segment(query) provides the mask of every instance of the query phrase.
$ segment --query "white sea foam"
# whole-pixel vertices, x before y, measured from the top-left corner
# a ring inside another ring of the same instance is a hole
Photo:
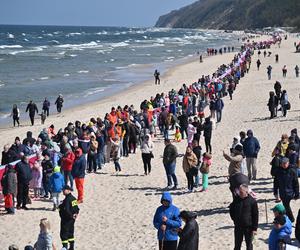
[[[93,41],[92,42],[80,44],[69,44],[57,45],[57,47],[62,48],[64,48],[76,50],[81,50],[87,48],[98,48],[103,47],[103,45],[96,43],[98,42]]]
[[[107,35],[109,33],[107,31],[104,31],[96,33],[98,35]]]
[[[102,88],[93,88],[95,89],[91,89],[83,96],[86,97],[87,97],[94,94],[102,92],[106,89]]]
[[[42,77],[38,79],[42,80],[48,80],[50,78],[48,77]]]
[[[124,42],[120,42],[118,43],[112,43],[110,46],[114,48],[120,47],[124,47],[130,45],[128,43]]]
[[[84,33],[75,32],[73,33],[69,33],[68,35],[72,36],[81,35]]]
[[[22,36],[26,36],[26,34],[24,33],[22,33]]]
[[[56,44],[60,44],[60,42],[56,40],[51,40],[51,42]]]
[[[70,74],[64,74],[64,77],[66,77],[70,76]]]
[[[82,71],[77,71],[77,73],[82,74],[86,74],[90,72],[87,70],[80,70]]]
[[[25,38],[24,37],[23,41],[28,42],[29,40]]]
[[[72,57],[73,57],[73,58],[78,56],[75,54],[71,54],[67,56]]]
[[[23,50],[15,51],[8,53],[11,55],[16,55],[20,53],[25,53],[38,52],[43,51],[43,47],[42,49],[43,46],[39,46],[41,47],[34,47],[34,49],[27,50]]]
[[[45,35],[52,37],[53,37],[53,34],[51,33],[49,33]]]
[[[8,49],[19,48],[23,48],[23,46],[19,45],[2,45],[1,44],[0,49]]]
[[[112,58],[112,59],[109,60],[112,62],[114,62],[116,60]]]
[[[8,33],[8,38],[13,39],[16,37],[12,34]]]

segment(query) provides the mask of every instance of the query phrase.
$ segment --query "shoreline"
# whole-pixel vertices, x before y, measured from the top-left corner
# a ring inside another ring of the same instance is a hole
[[[0,136],[8,135],[6,140],[1,140],[0,145],[1,149],[6,144],[12,144],[16,135],[21,138],[25,137],[27,131],[32,131],[34,136],[37,137],[39,132],[44,128],[48,128],[53,123],[57,132],[59,128],[64,128],[71,121],[80,120],[83,122],[88,122],[91,117],[104,117],[105,113],[110,112],[111,107],[121,105],[119,106],[130,105],[139,106],[142,101],[161,92],[169,91],[173,88],[179,88],[184,83],[189,83],[197,81],[200,76],[209,74],[221,65],[216,65],[216,61],[220,61],[220,58],[224,58],[224,63],[228,63],[232,60],[232,55],[238,51],[236,47],[236,52],[225,53],[212,56],[203,56],[203,63],[199,63],[197,55],[183,60],[187,60],[186,61],[168,69],[161,76],[161,85],[154,85],[154,80],[149,80],[135,84],[121,91],[122,92],[106,96],[100,100],[77,105],[63,110],[61,114],[52,113],[46,120],[44,125],[41,125],[40,120],[37,114],[34,127],[30,125],[29,117],[22,121],[20,127],[14,127],[10,124],[4,125],[0,125]],[[184,73],[188,68],[190,72],[188,79],[180,77],[181,73]],[[170,83],[174,78],[177,79],[176,83]],[[193,71],[189,68],[198,68],[199,65],[199,69]],[[201,70],[201,73],[197,73],[197,70]],[[133,100],[132,102],[127,100],[129,99]],[[137,94],[139,98],[135,98]]]

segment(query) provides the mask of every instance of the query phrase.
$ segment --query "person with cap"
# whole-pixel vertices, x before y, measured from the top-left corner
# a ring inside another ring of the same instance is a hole
[[[159,250],[176,250],[177,248],[178,235],[177,230],[181,227],[181,223],[180,212],[178,208],[172,204],[172,198],[170,192],[164,192],[161,199],[161,203],[162,205],[157,208],[154,216],[153,223],[154,227],[158,230],[157,236],[159,243]]]
[[[197,215],[196,213],[184,210],[180,212],[180,218],[184,221],[185,225],[183,229],[179,228],[178,229],[178,233],[179,239],[180,237],[179,244],[177,250],[198,250],[199,240],[199,227],[197,221],[196,222]]]
[[[259,142],[255,136],[254,138],[253,132],[252,130],[248,130],[247,133],[247,137],[244,142],[243,145],[243,151],[246,158],[246,161],[248,173],[248,177],[251,182],[252,178],[254,180],[256,180],[257,174],[257,168],[256,163],[258,155],[260,149],[260,145]]]
[[[281,166],[278,170],[276,174],[278,181],[279,191],[280,197],[284,206],[286,210],[287,215],[292,223],[295,221],[290,205],[290,201],[293,199],[298,199],[299,197],[299,186],[297,174],[294,170],[290,167],[288,158],[284,157],[281,161]]]
[[[246,250],[252,250],[253,246],[252,241],[257,232],[259,215],[258,210],[258,206],[256,200],[249,194],[249,190],[247,184],[241,184],[237,191],[238,196],[230,205],[230,216],[233,221],[235,226],[234,231],[235,245],[234,250],[240,250],[243,240],[245,236],[246,246]]]
[[[65,199],[63,201],[59,206],[59,212],[61,220],[60,227],[60,236],[62,243],[63,247],[70,250],[74,250],[75,239],[74,236],[74,227],[75,221],[78,215],[80,210],[78,206],[78,203],[76,199],[72,194],[73,189],[70,186],[66,185],[63,189],[63,194],[65,195]],[[69,244],[69,249],[68,247]]]
[[[36,113],[38,113],[38,109],[35,103],[31,100],[30,101],[28,105],[27,104],[26,112],[30,111],[29,112],[29,115],[32,127],[34,124],[34,118]]]
[[[64,178],[60,171],[60,167],[58,166],[56,166],[53,171],[53,173],[50,178],[50,189],[52,193],[53,205],[53,211],[55,211],[58,207],[60,203],[60,197],[59,197],[65,184]]]
[[[55,104],[57,108],[57,112],[60,113],[61,113],[61,108],[62,110],[64,100],[62,94],[59,94],[59,95],[56,100],[55,103]]]
[[[241,171],[241,166],[243,159],[243,146],[239,144],[237,144],[232,150],[231,155],[226,154],[223,150],[223,156],[226,160],[230,162],[228,170],[228,173],[229,177],[237,173],[240,173]]]
[[[287,244],[285,243],[290,243],[291,239],[292,229],[292,225],[290,221],[287,221],[285,216],[281,214],[276,217],[275,218],[273,222],[273,227],[268,240],[269,250],[274,250],[283,249],[280,247],[282,243]]]
[[[173,189],[177,189],[178,183],[177,178],[175,173],[176,165],[176,159],[178,155],[178,153],[177,148],[173,145],[169,139],[165,139],[165,148],[163,154],[163,162],[167,177],[168,184],[167,188],[169,189],[172,188],[172,179],[174,184]]]
[[[27,156],[23,156],[20,162],[16,164],[15,171],[16,169],[17,177],[17,209],[21,209],[28,210],[28,207],[26,206],[28,198],[29,192],[29,184],[32,178],[32,174],[31,169],[29,164],[29,160]]]
[[[79,148],[75,151],[75,161],[74,161],[71,173],[75,181],[75,183],[78,193],[78,203],[82,203],[83,202],[84,190],[84,185],[85,171],[87,163],[85,156],[82,154],[82,150]]]

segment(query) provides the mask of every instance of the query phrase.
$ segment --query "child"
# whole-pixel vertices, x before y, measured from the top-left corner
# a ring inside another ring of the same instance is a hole
[[[202,173],[202,188],[201,192],[206,191],[207,191],[208,185],[208,175],[210,167],[211,167],[212,162],[211,158],[213,157],[209,154],[204,152],[202,160],[202,164],[200,168],[200,172]]]
[[[111,137],[112,148],[111,153],[112,151],[112,158],[114,162],[115,166],[116,174],[121,171],[121,167],[119,163],[120,155],[120,149],[119,151],[120,146],[119,139],[117,135],[113,140]]]
[[[181,142],[181,135],[180,131],[179,126],[176,126],[175,135],[175,141],[177,142]]]
[[[43,112],[40,114],[41,118],[41,124],[44,125],[46,118],[46,114],[47,113]]]
[[[4,196],[5,208],[8,214],[13,214],[15,213],[14,204],[14,197],[16,196],[17,192],[17,179],[16,172],[12,165],[7,165],[6,168],[5,172],[1,181],[2,188],[2,192]]]
[[[41,192],[42,186],[43,170],[41,164],[41,157],[42,157],[40,153],[38,154],[37,155],[37,159],[34,163],[33,167],[32,168],[32,176],[31,185],[34,191],[34,197],[35,199],[39,198],[42,194]]]
[[[46,250],[44,249],[51,250],[55,250],[55,248],[52,242],[52,236],[50,233],[50,223],[48,219],[46,218],[44,218],[40,220],[40,231],[37,242],[35,243],[34,248],[36,250]]]
[[[65,185],[64,177],[63,176],[60,172],[60,167],[58,166],[57,165],[54,169],[54,173],[51,175],[50,180],[50,188],[52,192],[53,202],[54,206],[53,207],[53,211],[55,211],[58,207],[60,203],[59,196],[62,191],[62,190]]]

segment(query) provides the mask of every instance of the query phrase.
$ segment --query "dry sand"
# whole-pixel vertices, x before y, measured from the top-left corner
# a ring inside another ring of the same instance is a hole
[[[274,53],[268,58],[261,57],[261,71],[257,71],[255,63],[257,59],[257,51],[253,57],[251,71],[240,83],[232,101],[225,97],[225,106],[222,123],[213,131],[213,164],[210,175],[208,192],[187,193],[185,176],[182,169],[182,159],[178,159],[176,172],[179,180],[180,189],[172,192],[174,202],[181,210],[185,209],[197,212],[200,229],[200,249],[233,249],[233,224],[230,218],[227,208],[231,201],[231,197],[226,176],[228,163],[222,158],[222,150],[228,150],[232,142],[232,138],[242,130],[253,129],[255,136],[260,140],[261,146],[258,161],[258,180],[253,182],[251,186],[257,193],[260,213],[258,234],[255,244],[255,249],[267,249],[266,243],[273,218],[270,209],[274,204],[270,174],[271,151],[282,134],[294,128],[299,128],[299,83],[299,79],[295,79],[294,68],[299,61],[300,54],[295,54],[293,46],[295,39],[291,38],[282,42],[281,49],[275,47],[270,50]],[[149,249],[157,249],[156,232],[152,225],[152,221],[155,210],[160,204],[161,189],[166,186],[166,179],[161,157],[164,147],[161,138],[156,138],[155,143],[153,169],[150,176],[143,176],[143,168],[140,152],[121,161],[122,174],[118,176],[113,175],[114,169],[112,165],[107,166],[98,174],[87,175],[85,181],[85,196],[84,203],[80,206],[81,212],[76,224],[76,249],[85,250],[89,249],[110,250],[128,249],[132,250]],[[203,74],[211,74],[220,64],[229,62],[234,54],[227,54],[206,59],[202,65],[196,62],[176,67],[163,77],[162,85],[154,89],[153,82],[148,82],[141,86],[134,87],[124,93],[110,98],[100,103],[91,104],[65,112],[61,115],[49,118],[47,124],[55,123],[57,127],[61,127],[71,120],[88,120],[91,116],[102,115],[112,106],[121,105],[132,103],[137,106],[144,99],[155,93],[177,88],[183,83],[191,83],[195,81]],[[28,244],[33,244],[37,238],[39,230],[39,220],[45,217],[50,218],[55,245],[60,247],[59,228],[59,217],[58,212],[51,212],[52,202],[36,201],[30,207],[30,211],[17,211],[16,216],[1,216],[0,239],[0,249],[7,249],[10,244],[18,244],[21,248]],[[269,114],[267,107],[268,93],[272,90],[275,80],[279,80],[288,93],[292,108],[288,113],[287,118],[280,117],[273,120],[268,120]],[[36,126],[32,128],[28,126],[15,129],[4,129],[0,130],[1,146],[7,142],[12,142],[16,135],[24,136],[28,129],[32,129],[35,135],[44,126]],[[270,63],[273,67],[273,74],[272,81],[267,80],[266,68]],[[281,68],[286,64],[288,68],[288,74],[286,79],[282,78]],[[269,225],[266,224],[264,199],[267,200]],[[176,144],[180,153],[184,153],[186,142]],[[300,201],[293,201],[291,205],[296,214],[299,207]],[[279,53],[279,63],[275,64],[274,54]],[[204,147],[203,137],[200,144]]]

